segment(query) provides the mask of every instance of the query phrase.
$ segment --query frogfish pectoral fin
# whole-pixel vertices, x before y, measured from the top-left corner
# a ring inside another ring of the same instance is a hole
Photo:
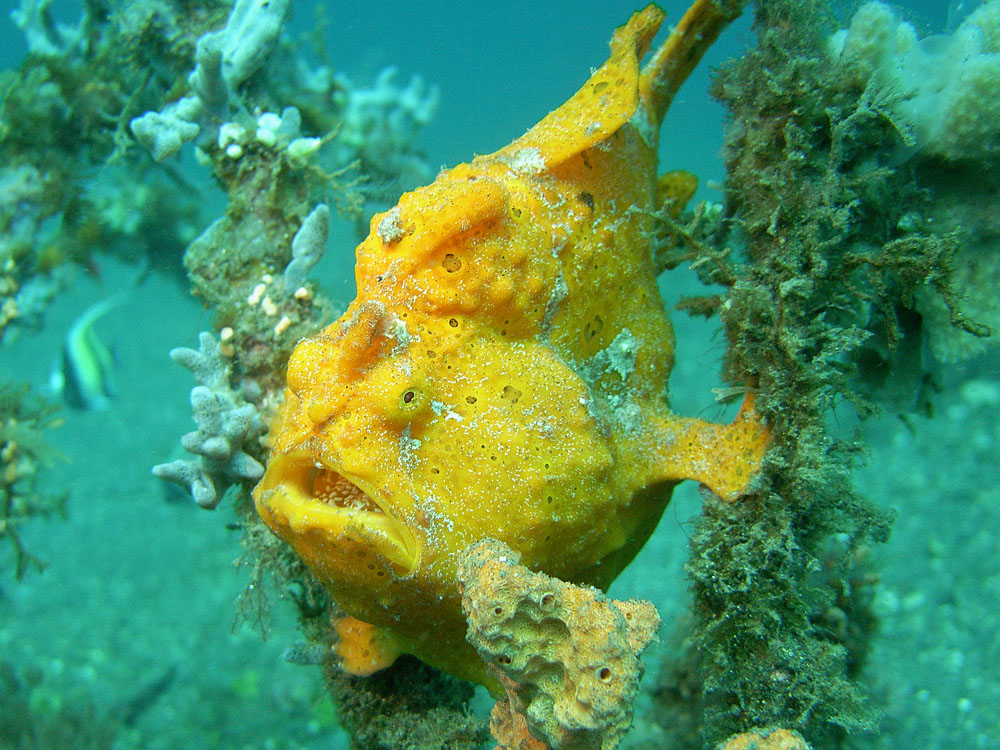
[[[728,425],[715,424],[700,419],[672,417],[663,426],[663,440],[659,447],[657,471],[662,472],[664,478],[673,480],[688,479],[698,481],[726,502],[735,501],[749,490],[752,481],[759,471],[765,453],[770,443],[771,431],[755,408],[753,394],[748,392],[735,419]]]

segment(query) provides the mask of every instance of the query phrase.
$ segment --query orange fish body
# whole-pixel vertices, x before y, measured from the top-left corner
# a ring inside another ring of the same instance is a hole
[[[357,298],[339,320],[297,346],[289,362],[286,399],[275,425],[273,452],[254,497],[260,517],[299,554],[348,614],[377,628],[385,662],[405,651],[462,678],[486,681],[484,665],[466,640],[455,569],[457,554],[484,537],[497,538],[520,552],[523,565],[566,580],[606,588],[645,543],[681,478],[698,479],[726,499],[737,497],[759,465],[768,436],[749,407],[728,427],[677,417],[668,409],[666,385],[673,361],[673,335],[658,292],[650,238],[657,209],[656,129],[672,93],[726,21],[713,2],[699,0],[642,73],[638,64],[663,19],[662,11],[649,5],[615,33],[610,58],[570,100],[505,149],[441,173],[431,185],[404,195],[392,210],[372,218],[370,236],[357,248]]]

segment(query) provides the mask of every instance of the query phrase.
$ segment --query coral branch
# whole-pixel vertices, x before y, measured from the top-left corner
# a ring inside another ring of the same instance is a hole
[[[152,472],[159,478],[179,484],[187,488],[198,505],[211,510],[220,500],[219,484],[258,479],[263,473],[263,466],[243,449],[247,442],[259,436],[265,430],[256,406],[245,401],[242,394],[232,389],[229,382],[229,367],[220,352],[219,344],[210,333],[202,332],[199,338],[199,350],[178,348],[171,351],[171,357],[194,374],[199,383],[191,392],[192,411],[199,429],[183,436],[181,442],[185,450],[198,456],[195,460],[179,460],[154,466]]]

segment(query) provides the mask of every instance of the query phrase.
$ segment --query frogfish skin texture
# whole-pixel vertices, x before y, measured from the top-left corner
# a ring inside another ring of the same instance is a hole
[[[466,640],[456,573],[456,558],[470,545],[489,536],[517,550],[525,566],[568,581],[606,588],[643,546],[681,479],[700,481],[725,500],[736,500],[756,472],[767,444],[767,430],[748,401],[734,423],[725,426],[677,416],[668,407],[666,385],[673,361],[672,330],[658,293],[651,241],[655,213],[664,205],[657,191],[656,129],[673,93],[727,20],[713,0],[698,0],[643,71],[638,65],[664,17],[651,5],[614,33],[610,57],[573,97],[508,147],[442,172],[432,184],[403,195],[395,208],[372,219],[370,236],[357,248],[357,297],[339,321],[297,345],[288,365],[286,398],[273,428],[274,441],[266,472],[253,494],[261,519],[296,551],[346,612],[377,630],[370,646],[391,656],[404,651],[462,678],[485,681],[484,665]]]

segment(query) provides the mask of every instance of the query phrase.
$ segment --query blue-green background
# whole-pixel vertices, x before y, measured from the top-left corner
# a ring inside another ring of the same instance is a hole
[[[117,349],[119,393],[108,412],[65,411],[66,423],[49,437],[70,459],[47,474],[48,490],[70,492],[69,520],[37,521],[24,530],[24,540],[50,567],[19,584],[0,578],[0,660],[38,668],[30,699],[37,713],[54,716],[62,705],[93,705],[98,714],[112,712],[150,681],[174,669],[177,675],[165,694],[117,741],[120,748],[343,748],[324,698],[318,669],[285,664],[280,654],[297,637],[291,603],[274,599],[272,636],[265,644],[250,627],[231,632],[235,600],[248,578],[232,564],[241,551],[226,508],[211,513],[172,500],[148,471],[151,465],[174,457],[179,436],[191,428],[188,394],[192,379],[166,356],[171,347],[192,344],[209,319],[176,279],[153,274],[100,324],[100,334]],[[860,739],[858,748],[1000,748],[1000,547],[1000,363],[995,355],[944,370],[934,418],[884,416],[862,427],[871,451],[856,480],[879,504],[899,510],[891,542],[872,553],[884,570],[876,607],[884,622],[864,679],[886,716],[880,735]],[[568,97],[605,58],[610,33],[638,7],[630,2],[465,3],[317,3],[293,0],[292,37],[322,25],[331,63],[361,84],[387,65],[399,67],[401,80],[418,73],[441,89],[441,108],[422,138],[431,167],[452,165],[503,146]],[[720,149],[724,111],[706,93],[711,68],[752,40],[748,18],[728,31],[681,91],[664,125],[662,167],[691,169],[703,179],[699,198],[720,199],[709,183],[723,179]],[[616,597],[649,597],[661,608],[666,636],[687,603],[682,565],[687,553],[686,531],[700,504],[691,487],[678,492],[653,541],[611,591]],[[106,259],[98,277],[82,274],[54,303],[43,330],[18,336],[0,347],[2,372],[43,387],[67,327],[89,303],[134,285],[136,270]],[[676,316],[679,361],[671,380],[673,404],[678,412],[724,418],[713,402],[722,343],[714,325]],[[335,226],[333,246],[315,276],[345,305],[352,297],[353,228]],[[940,31],[945,23],[947,2],[927,0],[905,6],[922,33]],[[3,12],[0,16],[0,66],[16,65],[25,51],[20,34]],[[696,286],[682,270],[660,280],[668,307]],[[636,747],[660,747],[639,712]],[[678,18],[686,3],[664,2],[670,20]],[[835,428],[847,433],[856,424],[845,411]],[[652,648],[645,660],[654,674],[660,654]],[[53,7],[70,20],[78,11],[68,4]]]

